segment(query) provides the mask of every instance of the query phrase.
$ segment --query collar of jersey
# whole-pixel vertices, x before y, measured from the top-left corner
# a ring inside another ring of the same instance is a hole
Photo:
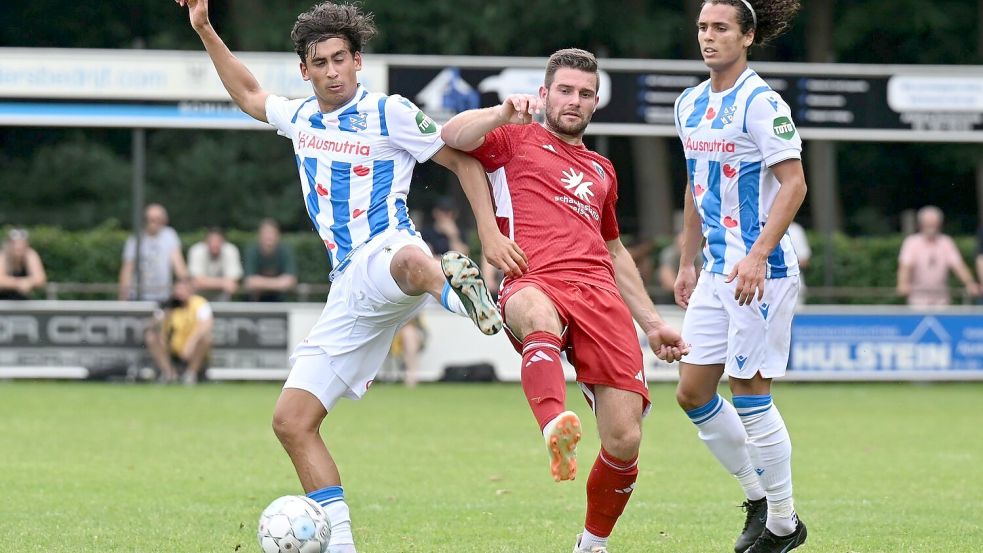
[[[325,116],[337,115],[363,99],[368,93],[360,83],[359,83],[356,89],[355,93],[350,101],[330,112],[320,112]]]
[[[713,90],[709,80],[707,82],[708,91],[711,96],[724,96],[734,91],[736,87],[740,86],[745,80],[756,73],[748,66],[738,77],[735,82],[734,85],[727,89],[717,92]]]

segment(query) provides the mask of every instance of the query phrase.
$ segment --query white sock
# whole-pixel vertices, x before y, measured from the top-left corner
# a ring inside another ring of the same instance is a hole
[[[768,515],[766,526],[775,535],[787,535],[795,531],[796,521],[792,491],[791,460],[792,446],[786,426],[777,408],[773,405],[771,394],[767,395],[734,396],[734,404],[748,435],[748,448],[761,484],[768,499]]]
[[[353,545],[354,541],[351,526],[351,522],[349,508],[345,501],[336,501],[323,507],[331,524],[331,531],[329,545],[333,546],[338,545]]]
[[[596,536],[589,532],[585,528],[581,537],[578,549],[585,551],[589,551],[594,547],[606,547],[609,538],[604,538]]]
[[[468,317],[468,314],[456,292],[453,289],[449,283],[445,282],[440,298],[440,302],[443,307],[449,311],[463,316]]]
[[[706,405],[685,412],[699,430],[699,437],[727,471],[737,478],[749,500],[758,500],[766,496],[752,465],[747,445],[747,433],[734,407],[717,393]]]

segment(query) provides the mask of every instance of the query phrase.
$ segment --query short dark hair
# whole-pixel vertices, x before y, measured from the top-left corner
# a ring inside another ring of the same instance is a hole
[[[299,15],[291,31],[291,37],[296,52],[302,60],[306,62],[307,55],[317,43],[332,38],[341,38],[345,40],[351,53],[361,52],[362,48],[377,32],[372,13],[363,13],[355,4],[345,3],[321,2]]]
[[[703,4],[723,4],[735,7],[738,13],[738,21],[742,34],[746,34],[754,29],[755,35],[753,44],[766,44],[775,38],[786,32],[791,25],[791,21],[800,8],[800,0],[747,0],[754,10],[754,16],[742,0],[705,0]],[[755,26],[755,16],[758,24]]]
[[[556,71],[560,68],[571,68],[594,74],[598,77],[598,64],[595,56],[591,53],[585,50],[574,48],[570,48],[557,51],[550,56],[546,66],[545,83],[546,88],[549,89],[553,82]]]

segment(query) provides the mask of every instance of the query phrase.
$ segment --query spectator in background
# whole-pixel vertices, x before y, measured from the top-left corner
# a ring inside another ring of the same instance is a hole
[[[287,292],[293,289],[297,283],[297,266],[294,252],[288,245],[281,242],[279,223],[270,218],[261,220],[258,231],[258,242],[247,249],[245,257],[245,273],[244,288],[251,301],[277,302],[285,300]]]
[[[184,384],[191,385],[197,383],[201,371],[205,367],[210,356],[212,344],[213,315],[210,305],[204,297],[194,294],[194,289],[190,279],[183,278],[176,281],[170,297],[160,303],[160,308],[155,314],[155,321],[145,331],[145,344],[153,359],[158,371],[160,381],[167,383],[176,381],[179,376]]]
[[[170,296],[174,276],[187,279],[187,269],[182,253],[180,240],[175,230],[167,225],[168,217],[166,209],[159,204],[154,203],[147,206],[144,213],[145,227],[140,237],[140,249],[139,286],[135,286],[133,281],[136,259],[136,235],[131,235],[126,241],[123,252],[123,262],[119,276],[119,286],[118,299],[123,300],[141,300],[162,301]]]
[[[432,218],[429,224],[420,230],[423,239],[430,247],[435,256],[439,256],[449,251],[456,251],[469,256],[470,248],[461,238],[461,233],[457,221],[459,213],[453,200],[448,197],[441,197],[431,211]]]
[[[204,240],[191,246],[188,251],[188,269],[196,291],[210,301],[229,301],[236,292],[243,274],[243,269],[239,250],[234,244],[227,242],[221,229],[213,227],[208,230]]]
[[[799,281],[800,285],[798,299],[798,304],[803,306],[806,302],[806,293],[805,270],[809,268],[812,251],[805,231],[801,225],[794,221],[788,227],[787,232],[790,238],[793,250],[798,258],[799,268]]]
[[[8,232],[8,236],[0,255],[0,300],[27,300],[32,291],[44,287],[47,282],[45,270],[39,254],[30,246],[28,231],[20,229],[13,229]]]
[[[943,212],[936,206],[925,206],[918,211],[917,218],[919,231],[905,238],[900,251],[897,281],[897,291],[899,295],[906,297],[909,305],[919,307],[944,306],[950,304],[950,296],[948,288],[949,271],[952,270],[963,283],[971,296],[979,296],[979,288],[956,246],[952,239],[941,232],[943,221]]]

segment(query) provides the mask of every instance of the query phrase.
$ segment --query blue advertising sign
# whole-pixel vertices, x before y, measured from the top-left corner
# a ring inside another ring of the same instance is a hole
[[[879,378],[983,379],[983,317],[979,314],[821,314],[801,313],[795,317],[792,330],[792,342],[789,376],[868,376]]]

